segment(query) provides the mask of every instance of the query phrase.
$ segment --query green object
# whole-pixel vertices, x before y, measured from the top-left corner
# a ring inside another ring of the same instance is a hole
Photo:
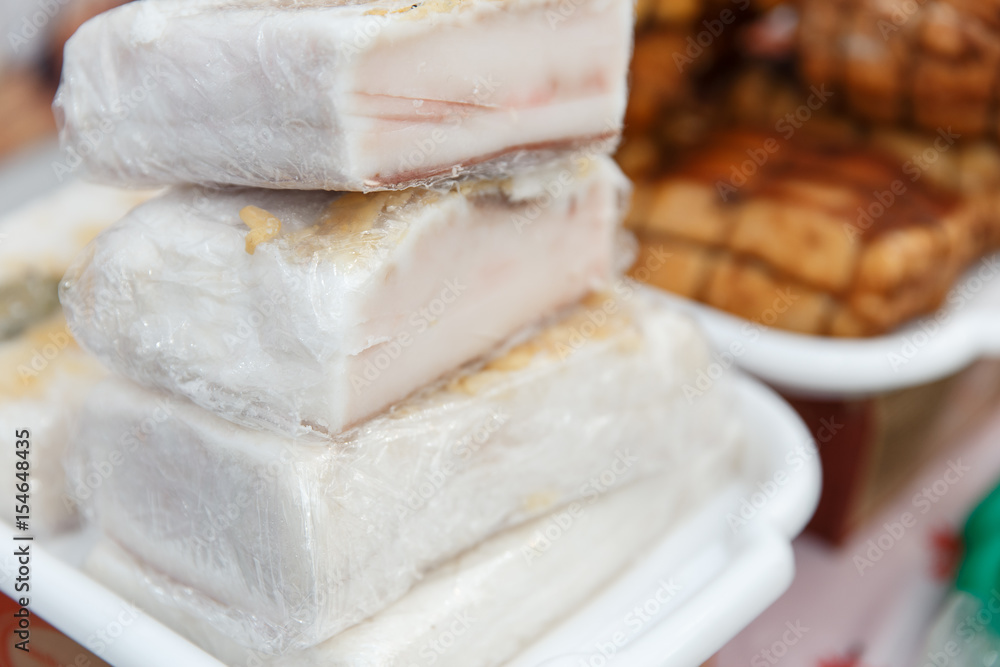
[[[967,519],[963,533],[965,552],[954,586],[937,618],[929,629],[920,664],[942,667],[1000,667],[1000,485],[978,504]]]
[[[29,273],[23,279],[12,283],[0,284],[0,341],[12,338],[56,312],[59,308],[58,293],[59,277]]]
[[[1000,605],[1000,486],[998,486],[975,508],[967,520],[963,534],[964,539],[965,553],[955,584],[957,590],[966,592],[984,604],[992,602],[994,606]],[[995,634],[1000,635],[1000,614],[991,614],[989,627]]]

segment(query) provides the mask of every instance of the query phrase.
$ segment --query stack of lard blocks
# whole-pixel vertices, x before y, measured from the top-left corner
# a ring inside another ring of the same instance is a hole
[[[625,106],[633,11],[630,0],[424,0],[325,1],[147,0],[118,8],[85,24],[67,45],[65,71],[56,102],[64,145],[81,159],[91,177],[121,186],[173,186],[101,234],[77,259],[60,286],[60,299],[77,340],[113,372],[84,407],[70,455],[70,485],[105,536],[87,565],[90,571],[229,664],[350,665],[494,665],[504,661],[577,607],[659,537],[681,509],[704,495],[734,470],[740,436],[725,387],[692,404],[683,396],[710,355],[695,327],[622,278],[621,224],[631,188],[608,155],[616,146]],[[123,108],[119,99],[141,86],[143,102]],[[524,595],[546,592],[523,610]]]

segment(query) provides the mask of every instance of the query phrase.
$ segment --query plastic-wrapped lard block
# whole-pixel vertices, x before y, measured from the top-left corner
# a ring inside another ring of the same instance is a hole
[[[366,191],[402,188],[469,177],[496,179],[599,140],[610,154],[620,132],[626,102],[627,70],[632,44],[632,3],[628,0],[520,0],[506,1],[403,0],[266,2],[249,0],[155,0],[125,5],[88,21],[67,44],[62,82],[55,104],[68,165],[83,162],[92,178],[123,186],[207,183],[279,188]]]
[[[121,595],[232,667],[404,667],[433,664],[437,667],[494,667],[504,663],[555,624],[582,607],[601,587],[622,573],[689,511],[736,477],[740,450],[734,440],[730,447],[703,451],[704,465],[680,468],[634,483],[589,502],[580,502],[499,534],[437,567],[398,601],[367,620],[314,647],[282,656],[266,656],[235,644],[207,624],[171,603],[177,584],[151,571],[109,540],[101,541],[89,557],[85,569]],[[648,595],[672,597],[682,592],[680,580],[660,580]],[[624,634],[631,640],[639,630],[630,626]],[[592,655],[577,657],[585,666]]]
[[[19,337],[0,343],[0,428],[7,438],[15,439],[15,433],[27,433],[27,437],[18,435],[17,440],[27,440],[28,445],[15,447],[13,440],[3,447],[0,462],[8,472],[0,477],[0,491],[9,501],[0,505],[0,517],[14,525],[15,515],[28,515],[28,529],[34,534],[55,533],[74,526],[77,518],[75,503],[66,492],[66,478],[63,465],[68,441],[78,412],[91,391],[107,373],[100,364],[77,346],[62,315],[56,314],[30,328]],[[25,480],[28,485],[28,505],[31,512],[15,511],[15,507],[26,503],[14,501],[22,490],[16,487]],[[16,477],[16,473],[27,471],[26,480]]]
[[[617,237],[629,186],[610,158],[564,162],[550,170],[522,174],[508,181],[478,183],[444,192],[423,189],[365,194],[183,187],[140,207],[89,245],[66,275],[60,296],[78,341],[114,370],[146,386],[167,390],[240,424],[295,435],[337,432],[381,411],[421,387],[495,347],[509,335],[614,280]]]
[[[105,384],[85,408],[71,458],[71,486],[108,536],[151,567],[180,585],[174,603],[244,645],[273,654],[312,646],[369,617],[396,600],[433,567],[495,533],[576,500],[594,499],[629,481],[664,471],[690,471],[691,463],[731,447],[740,430],[731,417],[732,398],[724,381],[692,404],[682,392],[709,360],[709,350],[692,322],[669,311],[628,283],[621,283],[618,298],[595,297],[529,337],[444,380],[321,446],[237,426],[176,398],[167,420],[146,431],[139,445],[123,446],[118,437],[148,419],[161,397],[120,380]],[[110,461],[119,462],[100,484],[88,485],[86,480]]]

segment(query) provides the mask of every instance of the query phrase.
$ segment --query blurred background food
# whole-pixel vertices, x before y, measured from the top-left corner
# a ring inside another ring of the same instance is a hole
[[[741,2],[708,2],[681,15],[649,8],[637,35],[627,133],[618,160],[638,185],[629,224],[638,235],[644,252],[636,266],[646,266],[645,255],[658,247],[673,257],[646,279],[653,284],[752,320],[777,291],[791,289],[799,296],[773,326],[803,333],[852,337],[882,334],[916,316],[935,311],[965,268],[1000,244],[1000,156],[990,127],[995,125],[993,69],[988,13],[962,3],[917,3],[915,15],[895,14],[876,1],[784,3],[774,6]]]
[[[855,338],[887,334],[915,317],[935,312],[969,266],[1000,249],[1000,152],[997,145],[1000,5],[994,2],[843,0],[756,3],[722,2],[641,4],[626,136],[617,158],[637,186],[628,225],[641,242],[633,277],[758,323],[778,295],[786,306],[769,325],[799,333]],[[926,664],[987,664],[996,658],[996,635],[961,625],[986,603],[981,591],[952,593],[927,645],[922,643],[963,554],[961,527],[972,505],[995,484],[999,461],[987,443],[999,435],[1000,367],[991,360],[934,383],[872,396],[786,395],[816,437],[823,466],[823,495],[807,536],[798,544],[799,575],[791,591],[719,654],[718,664],[872,665]],[[956,491],[942,481],[950,466],[962,459],[983,472],[977,479],[963,476]],[[1000,563],[977,546],[975,565],[997,575]],[[792,626],[812,628],[802,637],[784,634]],[[913,516],[913,525],[900,528],[904,516]]]
[[[873,2],[869,0],[843,1],[803,0],[800,4],[802,23],[798,42],[801,53],[800,71],[806,82],[825,85],[844,94],[846,111],[879,124],[917,127],[933,131],[947,125],[970,140],[981,137],[996,138],[999,128],[996,104],[997,69],[1000,64],[1000,12],[994,0],[933,0],[905,3]]]

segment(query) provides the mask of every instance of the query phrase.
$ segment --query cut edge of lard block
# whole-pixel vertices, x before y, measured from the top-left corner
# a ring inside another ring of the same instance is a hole
[[[336,433],[379,412],[460,365],[489,351],[510,335],[613,281],[616,271],[616,240],[631,186],[609,157],[573,161],[504,181],[469,184],[446,192],[423,189],[368,194],[181,187],[140,207],[95,240],[68,271],[59,295],[78,341],[113,370],[144,385],[186,396],[201,406],[239,424],[299,436]]]
[[[573,150],[613,152],[620,134],[626,101],[628,64],[632,45],[632,3],[627,0],[511,0],[378,0],[371,2],[240,2],[225,0],[158,0],[124,5],[90,20],[68,41],[61,86],[54,105],[68,157],[83,162],[90,177],[116,185],[225,184],[289,189],[371,191],[444,183],[470,178],[500,178]]]
[[[171,602],[177,584],[141,563],[108,538],[102,539],[89,556],[84,569],[119,595],[228,664],[237,667],[401,667],[424,664],[433,656],[436,667],[496,667],[527,647],[529,643],[582,606],[659,541],[672,526],[737,475],[737,451],[710,452],[698,465],[642,480],[588,502],[579,502],[488,539],[430,572],[401,599],[369,619],[312,648],[279,657],[260,654],[235,643],[198,618],[186,613]],[[658,580],[649,595],[672,597],[682,584],[672,578]],[[637,629],[628,624],[626,634],[634,636]]]
[[[246,646],[273,654],[310,647],[366,619],[399,598],[432,568],[493,534],[574,501],[591,499],[629,481],[666,471],[681,471],[714,452],[727,451],[742,438],[742,426],[732,417],[734,396],[725,380],[694,402],[685,394],[710,359],[710,351],[695,326],[626,281],[614,295],[596,296],[484,361],[467,367],[322,446],[238,427],[180,399],[159,395],[118,379],[104,383],[83,413],[70,462],[71,487],[87,498],[83,504],[105,533],[146,563],[188,588],[175,602]],[[96,490],[85,486],[88,476],[107,468],[109,460],[118,462]]]

